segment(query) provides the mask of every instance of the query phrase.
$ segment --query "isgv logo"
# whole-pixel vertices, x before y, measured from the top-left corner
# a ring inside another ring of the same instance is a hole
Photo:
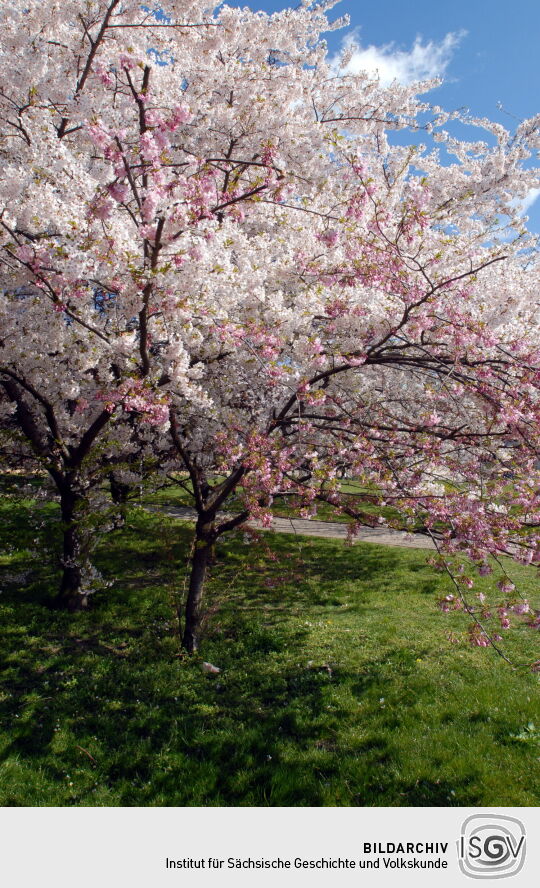
[[[467,818],[463,824],[458,845],[458,854],[460,869],[466,875],[472,878],[502,878],[514,875],[520,871],[524,865],[526,849],[526,837],[524,825],[516,818],[500,815],[484,815],[478,814]]]

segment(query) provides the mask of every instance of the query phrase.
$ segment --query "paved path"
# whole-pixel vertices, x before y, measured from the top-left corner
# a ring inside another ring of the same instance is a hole
[[[274,517],[271,528],[263,528],[259,522],[254,521],[247,524],[258,529],[309,536],[337,539],[345,539],[347,535],[347,525],[343,523],[321,521],[312,519]],[[431,539],[421,534],[411,534],[382,527],[378,528],[362,527],[355,538],[356,541],[364,541],[384,545],[410,548],[433,549],[434,545]],[[147,505],[150,510],[161,512],[181,520],[194,520],[196,512],[188,507],[174,506],[166,506],[162,507]]]

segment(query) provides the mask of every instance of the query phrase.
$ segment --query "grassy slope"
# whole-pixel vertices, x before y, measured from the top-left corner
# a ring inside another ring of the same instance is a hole
[[[112,534],[98,556],[103,573],[118,580],[96,600],[90,613],[68,616],[43,606],[55,580],[53,567],[31,553],[44,540],[54,543],[56,507],[3,502],[0,515],[4,535],[0,557],[4,572],[0,607],[5,667],[0,693],[0,805],[154,805],[536,806],[540,797],[540,731],[525,726],[539,723],[538,675],[515,672],[488,650],[448,643],[446,630],[464,628],[458,615],[442,615],[433,607],[435,594],[445,589],[445,580],[425,564],[426,553],[360,544],[350,549],[335,541],[266,537],[262,544],[246,546],[241,535],[222,545],[209,587],[207,632],[200,659],[179,658],[174,611],[180,573],[189,549],[189,527],[134,510],[128,531]],[[538,659],[538,634],[525,629],[515,633],[514,654],[524,660]],[[203,675],[200,666],[202,658],[222,667],[220,676]],[[536,589],[535,573],[521,569],[525,591]],[[268,544],[278,559],[268,560]]]

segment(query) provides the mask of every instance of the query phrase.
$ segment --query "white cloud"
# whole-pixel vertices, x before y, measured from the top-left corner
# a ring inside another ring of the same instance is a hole
[[[523,199],[518,202],[520,209],[520,215],[525,215],[538,198],[540,195],[540,188],[531,188]]]
[[[509,201],[508,206],[517,211],[519,216],[524,216],[537,200],[540,195],[540,188],[530,188],[524,198],[520,198],[516,197]]]
[[[466,33],[466,31],[450,32],[439,42],[431,40],[425,43],[419,35],[409,50],[399,49],[394,42],[379,46],[371,45],[363,48],[358,39],[359,33],[357,29],[344,39],[343,48],[353,53],[345,70],[352,73],[366,71],[371,75],[379,78],[383,86],[388,86],[395,80],[404,85],[443,76],[455,50]]]
[[[514,198],[508,202],[509,214],[511,210],[517,211],[517,216],[520,218],[527,216],[529,210],[540,196],[540,188],[530,188],[524,198]],[[496,239],[504,242],[513,240],[513,235],[511,231],[506,230],[500,232],[496,235]],[[530,225],[528,231],[532,231]]]

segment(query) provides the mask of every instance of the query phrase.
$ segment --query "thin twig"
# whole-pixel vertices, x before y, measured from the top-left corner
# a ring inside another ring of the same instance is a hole
[[[76,743],[76,748],[78,749],[86,755],[93,763],[97,765],[97,760],[92,756],[88,750],[77,744]]]

